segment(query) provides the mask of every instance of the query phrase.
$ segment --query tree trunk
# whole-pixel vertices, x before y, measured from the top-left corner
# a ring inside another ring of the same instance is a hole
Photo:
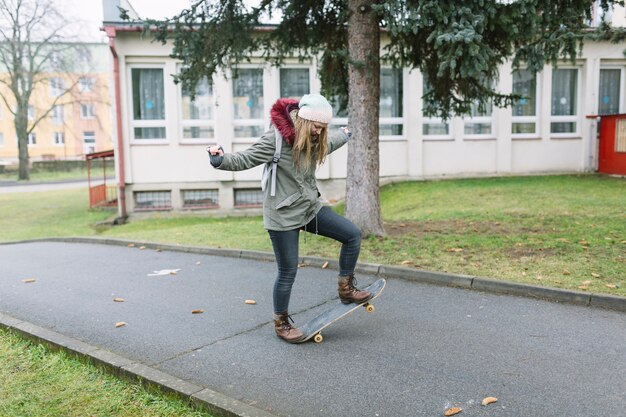
[[[349,100],[348,109],[353,136],[348,145],[348,164],[346,190],[346,216],[360,228],[364,236],[373,235],[382,237],[385,233],[381,219],[379,188],[379,108],[380,86],[380,39],[378,18],[370,6],[375,2],[368,0],[349,0],[348,5],[350,12],[348,27],[348,43],[350,63],[349,68]]]
[[[29,169],[28,138],[28,107],[18,106],[14,122],[18,144],[19,162],[19,171],[18,180],[30,180]]]

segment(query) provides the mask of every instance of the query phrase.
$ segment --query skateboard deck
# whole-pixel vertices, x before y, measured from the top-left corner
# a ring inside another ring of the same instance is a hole
[[[316,343],[320,343],[324,340],[321,331],[336,321],[352,312],[362,306],[369,313],[374,312],[374,306],[370,303],[380,295],[385,287],[386,283],[385,279],[379,279],[362,290],[372,292],[372,297],[368,300],[362,303],[356,303],[344,304],[340,302],[332,307],[326,310],[300,327],[298,328],[304,333],[304,337],[298,343],[306,342],[312,338]]]

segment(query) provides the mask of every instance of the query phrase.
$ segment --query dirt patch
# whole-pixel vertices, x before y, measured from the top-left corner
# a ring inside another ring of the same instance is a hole
[[[473,233],[491,235],[507,235],[512,233],[511,228],[498,222],[470,222],[462,220],[444,220],[440,221],[425,221],[421,222],[413,221],[392,221],[384,223],[385,229],[390,238],[409,235],[419,237],[426,235],[441,234],[458,234]]]

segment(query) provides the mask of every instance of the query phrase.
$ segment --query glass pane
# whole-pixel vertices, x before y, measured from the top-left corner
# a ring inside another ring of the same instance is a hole
[[[134,128],[135,139],[162,139],[166,138],[166,131],[164,127],[155,127],[151,128]]]
[[[304,95],[310,93],[309,78],[309,69],[280,68],[280,98],[300,98]]]
[[[240,138],[242,137],[247,138],[254,138],[259,137],[265,132],[261,126],[236,126],[234,129],[234,136]]]
[[[526,70],[522,70],[513,72],[513,94],[519,94],[524,97],[517,101],[513,104],[512,111],[512,116],[532,116],[536,115],[536,74]]]
[[[551,132],[554,133],[575,133],[576,131],[576,122],[558,122],[556,123],[551,123]]]
[[[491,124],[489,123],[470,123],[466,122],[464,126],[464,130],[465,134],[490,134],[491,132]]]
[[[235,119],[258,119],[263,118],[263,69],[239,69],[237,78],[233,79],[233,87],[234,115]]]
[[[402,117],[402,100],[403,96],[402,73],[402,69],[382,68],[380,74],[380,117]]]
[[[619,114],[620,90],[620,85],[621,69],[601,69],[600,72],[599,99],[599,105],[598,114],[602,115],[611,114]]]
[[[261,189],[235,189],[234,192],[234,203],[235,207],[250,206],[259,206],[263,204],[263,194]]]
[[[442,123],[424,123],[423,126],[423,135],[427,136],[428,135],[449,135],[449,125]]]
[[[188,89],[183,88],[182,95],[183,117],[184,120],[209,120],[213,119],[213,95],[212,86],[205,76],[197,85],[195,91],[195,99],[191,101],[191,95]]]
[[[575,69],[554,69],[552,76],[552,94],[551,115],[576,115],[577,85],[577,79],[578,71]]]
[[[134,192],[136,209],[139,210],[145,210],[156,209],[171,208],[171,193],[168,191],[157,191],[153,192]]]
[[[379,135],[384,136],[401,136],[403,131],[403,125],[397,124],[389,124],[387,125],[380,125],[379,128]]]
[[[165,120],[165,115],[164,94],[163,69],[158,69],[134,68],[132,71],[133,111],[134,120]]]
[[[512,133],[515,134],[532,134],[536,133],[536,124],[534,123],[513,123],[512,126]]]
[[[183,128],[183,138],[188,139],[199,139],[214,138],[214,131],[213,127],[209,126],[191,126]]]
[[[218,207],[218,190],[183,190],[183,207],[185,208]]]

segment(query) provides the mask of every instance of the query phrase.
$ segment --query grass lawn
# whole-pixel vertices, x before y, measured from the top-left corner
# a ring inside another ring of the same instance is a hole
[[[30,182],[46,182],[68,180],[87,180],[88,176],[86,168],[77,168],[66,171],[31,171],[30,174]],[[7,182],[11,182],[18,181],[18,173],[14,171],[4,172],[0,173],[0,183],[4,181]],[[102,169],[97,170],[92,170],[92,174],[96,177],[102,177]],[[108,171],[108,175],[114,175],[114,170]],[[24,184],[28,184],[29,181],[23,181]]]
[[[62,352],[52,352],[43,346],[26,341],[10,331],[0,330],[0,415],[8,417],[26,416],[31,417],[47,417],[54,416],[73,417],[97,416],[118,417],[200,417],[209,415],[195,409],[189,404],[171,395],[160,393],[150,392],[136,384],[128,383],[110,375],[99,368],[82,362]]]
[[[509,177],[499,178],[412,182],[389,185],[381,189],[381,206],[387,234],[384,238],[369,237],[363,241],[360,261],[487,277],[531,284],[626,296],[626,180],[596,175]],[[87,210],[87,190],[70,190],[45,193],[21,194],[0,194],[0,209],[4,213],[0,219],[1,241],[6,241],[51,236],[87,236],[94,235],[135,240],[213,247],[272,251],[261,217],[239,217],[213,218],[203,214],[156,213],[145,219],[136,219],[125,225],[111,228],[94,227],[95,223],[115,215],[111,211]],[[307,233],[300,241],[300,254],[334,258],[338,257],[339,245],[331,240]]]

